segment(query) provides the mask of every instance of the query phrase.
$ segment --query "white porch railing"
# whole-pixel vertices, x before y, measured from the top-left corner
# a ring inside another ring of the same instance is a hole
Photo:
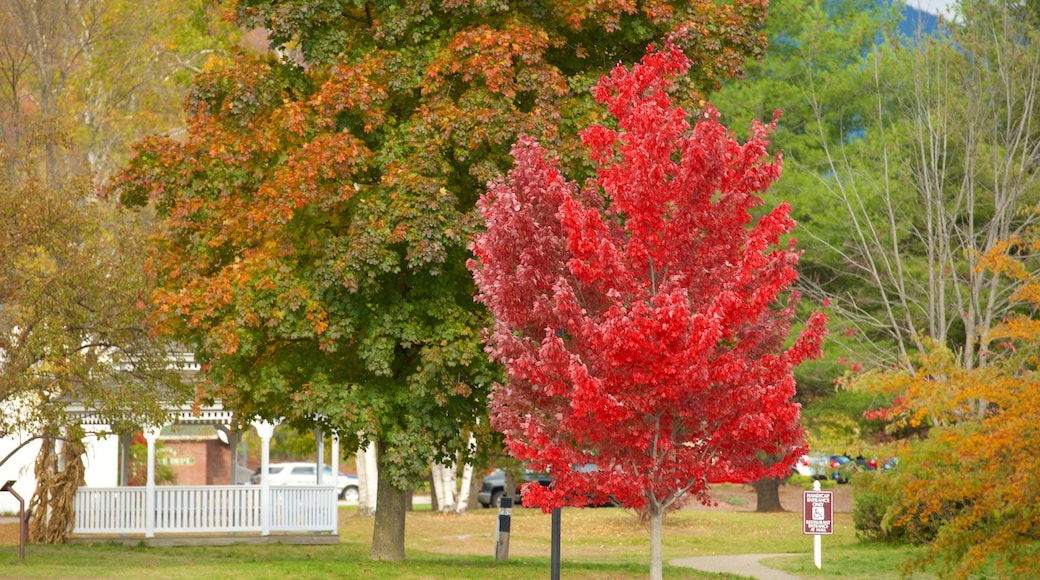
[[[337,512],[338,506],[335,486],[272,486],[270,490],[271,496],[271,514],[270,525],[272,531],[288,531],[297,532],[321,530],[335,530],[337,525]]]
[[[121,488],[82,488],[77,490],[74,500],[74,522],[73,533],[118,534],[129,534],[144,533],[146,528],[145,517],[145,487],[123,487]]]
[[[262,499],[263,486],[154,486],[154,529],[148,530],[147,501],[148,487],[83,488],[77,491],[74,502],[75,520],[72,533],[77,535],[106,534],[144,535],[151,538],[156,533],[215,533],[246,532],[264,535]],[[337,530],[337,500],[335,486],[274,486],[269,489],[270,507],[269,532],[330,532],[335,534]]]

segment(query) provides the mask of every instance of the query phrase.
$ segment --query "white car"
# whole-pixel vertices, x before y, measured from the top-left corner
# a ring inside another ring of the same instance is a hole
[[[271,485],[315,485],[317,481],[317,467],[316,463],[298,462],[290,463],[275,463],[269,464],[269,481]],[[357,503],[359,496],[358,480],[356,476],[339,473],[336,483],[337,492],[340,499],[348,502]],[[330,465],[323,465],[323,483],[331,483],[333,474]],[[250,478],[251,484],[260,484],[261,476],[259,467]]]

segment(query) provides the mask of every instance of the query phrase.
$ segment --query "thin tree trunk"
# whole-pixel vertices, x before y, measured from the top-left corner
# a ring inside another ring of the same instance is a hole
[[[431,466],[431,473],[434,484],[433,491],[437,499],[437,510],[446,513],[454,511],[455,507],[455,484],[456,480],[454,463],[450,465],[445,465],[434,462]]]
[[[659,503],[653,500],[650,508],[649,519],[650,553],[650,580],[663,580],[662,545],[663,511]]]
[[[370,443],[367,447],[360,447],[356,455],[356,463],[358,475],[359,498],[358,507],[359,513],[364,516],[370,516],[374,515],[377,507],[378,467],[376,453],[376,447],[374,443]]]
[[[355,460],[358,479],[358,490],[359,494],[358,501],[358,510],[360,515],[365,516],[369,516],[374,514],[368,512],[369,503],[368,498],[370,491],[368,484],[367,469],[365,453],[364,447],[359,447],[355,456]]]
[[[455,513],[461,514],[472,508],[475,508],[477,504],[477,494],[479,490],[479,486],[474,486],[473,468],[472,459],[475,455],[477,444],[475,436],[471,430],[467,437],[467,445],[468,451],[465,456],[467,462],[464,464],[461,483],[456,501]]]
[[[370,556],[370,560],[385,561],[401,561],[405,559],[404,543],[406,512],[406,494],[392,487],[385,469],[380,468],[378,480],[378,495]]]
[[[483,483],[481,478],[476,477],[472,477],[468,486],[467,507],[467,511],[475,511],[481,507],[479,502],[478,495]]]
[[[366,506],[366,510],[369,515],[373,515],[378,508],[378,494],[376,493],[380,473],[378,447],[375,442],[370,442],[365,451],[366,473],[366,477],[369,491],[368,498],[368,502]]]
[[[440,510],[440,504],[438,492],[438,479],[435,471],[434,464],[431,464],[430,475],[429,473],[430,495],[430,504],[432,513]]]
[[[472,477],[473,471],[473,467],[471,463],[466,463],[463,468],[463,472],[459,495],[456,502],[455,513],[460,514],[465,513],[468,509],[472,500],[475,496],[472,484],[474,478]]]

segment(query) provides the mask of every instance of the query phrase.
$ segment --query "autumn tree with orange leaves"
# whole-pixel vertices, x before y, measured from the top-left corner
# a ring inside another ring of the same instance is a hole
[[[1040,376],[1040,322],[1034,314],[1040,305],[1040,280],[1027,263],[1040,252],[1040,236],[1035,232],[998,242],[979,262],[992,273],[1006,276],[1020,284],[1008,300],[1017,313],[1006,318],[984,336],[981,347],[991,360],[983,367],[965,370],[954,353],[939,343],[929,342],[929,349],[913,361],[914,373],[896,369],[870,372],[856,378],[856,386],[894,397],[895,402],[886,412],[895,427],[927,427],[928,439],[903,447],[898,468],[877,482],[894,495],[894,502],[887,508],[882,525],[890,529],[928,530],[927,536],[910,539],[927,540],[930,545],[908,568],[936,565],[945,577],[968,578],[990,570],[1000,577],[1030,577],[1040,564],[1037,548],[1040,537],[1040,515],[1035,508],[1035,498],[1040,486],[1040,463],[1035,444],[1040,436],[1040,398],[1036,397]]]
[[[463,0],[433,3],[241,0],[236,11],[240,25],[267,29],[277,54],[239,57],[232,66],[199,75],[188,102],[188,130],[184,140],[153,138],[143,142],[114,190],[127,205],[153,205],[163,222],[151,245],[151,269],[159,286],[151,301],[156,329],[191,345],[211,381],[201,396],[220,397],[244,416],[282,417],[298,427],[320,426],[338,431],[348,448],[373,440],[379,448],[379,492],[371,558],[403,560],[405,494],[433,459],[465,451],[460,432],[486,414],[488,387],[499,372],[487,361],[479,336],[488,314],[473,301],[474,287],[465,265],[468,244],[481,222],[474,206],[487,181],[509,169],[509,148],[521,132],[537,138],[580,171],[589,171],[570,126],[586,126],[602,113],[593,106],[590,88],[609,67],[641,57],[648,43],[680,30],[693,64],[676,97],[694,103],[722,79],[739,73],[743,60],[763,53],[765,2],[578,1],[506,3]]]

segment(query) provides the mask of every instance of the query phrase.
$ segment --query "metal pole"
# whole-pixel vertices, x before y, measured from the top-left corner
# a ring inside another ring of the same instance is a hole
[[[814,535],[814,564],[817,569],[822,569],[822,541],[820,533],[819,534]],[[820,491],[821,485],[819,480],[815,480],[813,487],[814,491]]]
[[[561,531],[561,508],[554,508],[552,512],[551,561],[551,580],[560,580]]]

